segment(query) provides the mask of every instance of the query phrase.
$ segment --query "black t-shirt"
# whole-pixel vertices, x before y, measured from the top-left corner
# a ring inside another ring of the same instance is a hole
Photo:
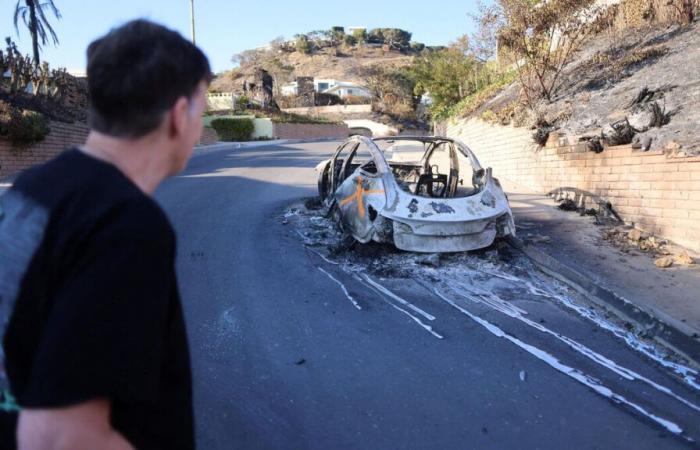
[[[158,205],[113,166],[72,148],[48,163],[26,171],[0,199],[0,336],[3,331],[4,363],[11,393],[20,407],[35,408],[62,407],[101,397],[111,399],[111,424],[138,449],[189,449],[194,447],[190,365],[186,334],[174,269],[175,237],[168,220]],[[0,412],[5,418],[0,430],[11,428],[12,414]],[[0,442],[0,448],[10,448],[9,441]]]

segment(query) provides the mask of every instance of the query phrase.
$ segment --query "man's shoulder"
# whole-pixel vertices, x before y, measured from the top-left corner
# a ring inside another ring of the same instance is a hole
[[[41,205],[50,212],[52,226],[59,235],[64,234],[62,230],[71,235],[77,233],[86,237],[106,237],[112,240],[123,240],[146,241],[170,245],[174,235],[170,224],[164,212],[152,198],[145,194],[113,166],[83,154],[78,149],[69,149],[49,162],[35,167],[23,173],[16,181],[12,189],[17,191]]]
[[[125,197],[104,212],[100,220],[108,222],[107,227],[112,229],[117,235],[116,237],[148,243],[159,243],[171,245],[174,234],[168,218],[158,204],[151,198],[144,194]]]

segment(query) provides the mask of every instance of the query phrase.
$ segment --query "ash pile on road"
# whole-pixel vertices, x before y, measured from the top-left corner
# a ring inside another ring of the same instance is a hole
[[[312,198],[292,205],[285,212],[281,219],[282,224],[290,224],[307,248],[325,259],[351,267],[360,267],[369,274],[386,277],[407,278],[415,276],[418,272],[434,281],[437,273],[435,269],[446,271],[460,267],[486,266],[499,269],[521,267],[523,271],[532,270],[529,260],[521,255],[514,254],[510,246],[498,241],[486,249],[471,252],[422,254],[402,251],[390,244],[371,242],[364,244],[359,243],[342,231],[334,219],[326,216],[326,211],[318,199]]]

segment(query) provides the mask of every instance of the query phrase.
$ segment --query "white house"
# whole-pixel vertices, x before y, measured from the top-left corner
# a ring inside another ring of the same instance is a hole
[[[357,26],[359,27],[347,27],[346,30],[346,34],[353,35],[356,30],[362,30],[367,31],[367,28],[365,27],[361,27]]]
[[[339,97],[344,98],[348,96],[371,97],[370,91],[365,87],[356,83],[340,81],[333,79],[314,79],[314,90],[319,93],[325,93],[338,95]],[[293,82],[281,87],[281,94],[287,96],[298,95],[298,82]]]
[[[322,93],[334,94],[342,98],[346,98],[348,96],[352,96],[368,98],[372,96],[371,92],[367,88],[357,84],[348,82],[339,82],[334,85]]]

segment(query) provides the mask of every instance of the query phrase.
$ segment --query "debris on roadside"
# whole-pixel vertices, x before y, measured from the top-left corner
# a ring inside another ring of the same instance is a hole
[[[635,228],[629,231],[628,236],[629,240],[635,242],[639,242],[641,241],[643,236],[641,231]]]
[[[600,197],[585,191],[576,188],[568,187],[561,187],[546,194],[558,203],[557,208],[564,211],[577,212],[581,215],[593,216],[595,220],[595,225],[618,225],[623,222],[621,218],[614,209],[612,204],[608,201]]]
[[[572,200],[568,198],[566,198],[558,205],[558,209],[565,211],[578,211],[578,205]]]
[[[441,259],[439,253],[432,254],[424,255],[417,256],[416,260],[419,264],[433,267],[438,268],[441,264]]]
[[[637,249],[650,254],[655,257],[667,256],[671,253],[667,249],[668,242],[664,240],[635,228],[630,228],[626,226],[613,227],[603,230],[602,238],[622,250],[627,252],[632,249]]]
[[[623,252],[628,254],[632,250],[638,250],[649,255],[654,258],[656,266],[660,268],[668,268],[674,265],[685,266],[695,265],[695,261],[686,250],[679,249],[665,240],[642,231],[638,229],[625,226],[618,226],[603,230],[602,235],[602,239],[609,242]]]
[[[665,257],[658,258],[655,262],[656,267],[663,268],[669,268],[669,267],[673,266],[674,260],[672,257],[668,256],[663,256]]]
[[[690,257],[687,251],[682,251],[680,254],[675,256],[674,262],[680,265],[686,265],[684,266],[694,265],[695,263],[694,258]]]

